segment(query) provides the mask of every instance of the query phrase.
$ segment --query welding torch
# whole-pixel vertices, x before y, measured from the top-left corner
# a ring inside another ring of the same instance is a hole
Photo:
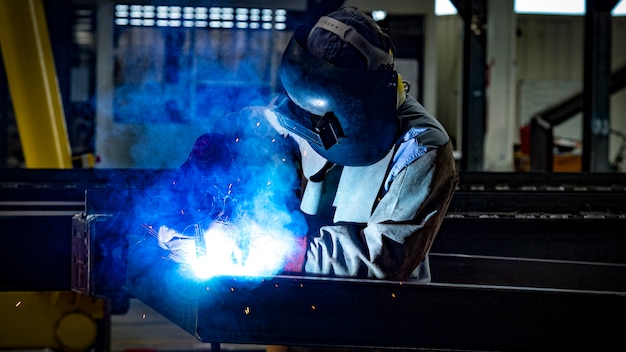
[[[194,235],[185,235],[171,229],[167,228],[167,231],[158,231],[151,225],[143,223],[142,227],[146,229],[148,233],[157,239],[159,247],[168,250],[176,250],[181,248],[183,246],[177,246],[172,244],[181,244],[177,241],[186,241],[183,243],[188,243],[187,240],[195,240],[196,255],[198,256],[202,255],[202,249],[204,249],[206,244],[199,224],[194,224]],[[167,243],[172,243],[171,245]]]

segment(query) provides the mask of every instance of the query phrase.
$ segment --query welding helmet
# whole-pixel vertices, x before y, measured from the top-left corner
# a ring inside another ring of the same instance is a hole
[[[344,8],[321,18],[313,28],[302,26],[296,29],[283,55],[280,68],[280,78],[286,94],[275,103],[279,123],[292,133],[304,138],[316,152],[331,162],[347,166],[360,166],[371,165],[384,157],[393,146],[398,129],[397,106],[398,85],[402,81],[394,70],[391,42],[372,19],[354,8]]]

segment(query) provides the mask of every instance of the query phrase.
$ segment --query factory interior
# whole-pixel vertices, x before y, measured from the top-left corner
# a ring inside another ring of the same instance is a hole
[[[523,351],[625,351],[626,343],[626,0],[390,0],[0,0],[0,239],[8,248],[0,257],[0,351],[173,351],[287,351],[288,346],[311,346],[322,350]],[[145,261],[156,251],[141,241],[151,229],[142,224],[149,201],[187,160],[197,138],[230,123],[228,115],[250,106],[267,106],[282,86],[278,75],[282,54],[296,28],[344,6],[355,6],[370,15],[393,40],[395,68],[410,85],[409,93],[440,121],[451,139],[460,180],[429,254],[433,281],[424,285],[386,280],[275,275],[250,280],[232,273],[201,280],[169,260]]]

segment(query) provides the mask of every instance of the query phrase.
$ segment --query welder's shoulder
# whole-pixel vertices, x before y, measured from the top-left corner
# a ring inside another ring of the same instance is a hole
[[[420,132],[417,138],[421,144],[429,148],[437,148],[446,144],[449,140],[449,136],[442,124],[419,103],[416,99],[408,94],[405,101],[398,109],[398,117],[401,123],[401,129],[404,131],[415,130]]]

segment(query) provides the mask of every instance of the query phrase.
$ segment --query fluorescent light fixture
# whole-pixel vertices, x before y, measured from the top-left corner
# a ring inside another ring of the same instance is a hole
[[[457,11],[455,6],[449,1],[451,0],[435,0],[435,13],[437,16],[446,15],[450,15],[457,14]]]
[[[555,14],[581,15],[585,13],[585,0],[569,0],[565,1],[561,0],[515,0],[514,9],[516,13]]]
[[[514,13],[539,14],[575,15],[583,15],[585,12],[585,0],[515,0]],[[435,14],[439,16],[444,15],[450,15],[457,14],[457,10],[449,0],[435,0]],[[622,16],[626,15],[626,0],[621,0],[614,8],[612,12],[612,16]]]
[[[135,26],[186,27],[237,28],[243,29],[247,28],[256,29],[262,28],[267,30],[271,29],[282,30],[286,29],[286,17],[287,11],[283,9],[273,9],[218,7],[164,6],[117,4],[115,8],[115,24],[121,26]],[[272,21],[281,25],[272,26]]]
[[[612,14],[614,16],[626,16],[626,0],[621,0],[614,8]]]

